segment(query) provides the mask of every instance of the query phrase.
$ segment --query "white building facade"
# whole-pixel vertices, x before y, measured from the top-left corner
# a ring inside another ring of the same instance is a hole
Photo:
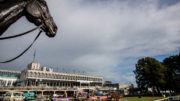
[[[21,72],[15,71],[4,70],[0,70],[0,86],[14,86],[19,79],[19,78],[21,74]]]
[[[4,75],[0,76],[0,84],[3,86],[11,86],[14,84],[18,85],[19,86],[33,86],[56,87],[71,87],[75,88],[92,87],[102,87],[103,83],[103,77],[91,76],[85,75],[73,74],[65,73],[53,72],[53,69],[45,67],[41,68],[39,63],[30,63],[27,68],[24,70],[20,72],[12,71],[7,72],[8,75],[15,73],[18,75],[14,76],[9,76],[9,77]],[[1,72],[0,71],[0,75],[3,74],[7,73],[5,72],[7,70],[5,70]]]

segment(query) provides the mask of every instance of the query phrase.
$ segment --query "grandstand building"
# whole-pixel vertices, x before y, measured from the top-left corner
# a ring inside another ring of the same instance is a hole
[[[11,86],[15,85],[18,80],[19,80],[21,73],[22,72],[16,71],[2,70],[0,70],[0,86]]]
[[[47,95],[51,93],[55,94],[63,94],[68,93],[68,95],[77,94],[79,93],[77,92],[88,92],[92,94],[97,91],[103,91],[104,93],[108,93],[112,91],[115,92],[119,92],[124,94],[121,95],[130,95],[131,93],[129,90],[134,87],[133,86],[132,84],[123,84],[117,83],[105,82],[103,84],[103,77],[94,76],[86,75],[74,74],[66,73],[54,72],[52,68],[43,67],[41,68],[39,63],[33,63],[35,62],[28,64],[27,68],[20,72],[21,71],[18,71],[0,70],[0,94],[4,94],[4,93],[12,90],[16,91],[29,92],[34,92],[37,94]]]
[[[103,84],[103,78],[101,77],[85,75],[76,74],[62,73],[57,72],[53,72],[53,69],[51,68],[44,67],[40,68],[40,64],[38,63],[30,63],[26,69],[20,72],[16,71],[0,70],[0,86],[37,86],[62,87],[74,87],[78,88],[89,87],[95,87],[102,86]]]

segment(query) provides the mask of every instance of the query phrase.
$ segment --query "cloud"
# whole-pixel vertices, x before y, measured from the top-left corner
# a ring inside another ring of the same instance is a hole
[[[36,61],[40,62],[42,65],[46,65],[54,67],[59,67],[61,71],[63,68],[68,70],[84,71],[90,75],[94,75],[103,76],[105,80],[111,80],[114,82],[135,82],[135,79],[133,73],[136,61],[141,57],[148,56],[165,55],[173,52],[177,52],[180,45],[180,28],[179,30],[180,24],[180,16],[179,12],[180,8],[180,4],[178,3],[172,4],[163,8],[159,8],[160,2],[156,1],[148,0],[144,0],[141,2],[137,0],[138,2],[132,2],[124,0],[101,0],[97,1],[71,0],[53,0],[51,1],[47,1],[52,15],[59,29],[56,37],[51,39],[44,35],[40,37],[34,47],[26,54],[18,60],[12,63],[5,65],[0,65],[1,67],[6,66],[10,68],[14,66],[17,67],[21,64],[21,68],[18,69],[24,69],[28,63],[32,61],[33,51],[36,49],[37,54]],[[16,44],[12,44],[14,40],[11,40],[11,42],[7,42],[7,41],[0,43],[0,47],[4,47],[0,53],[1,59],[5,59],[11,56],[16,54],[24,48],[21,47],[26,47],[33,39],[35,35],[29,35],[28,37],[24,37],[16,40]],[[28,23],[24,18],[17,22],[18,27],[12,26],[7,33],[11,33],[15,31],[20,31],[33,27],[33,25]],[[19,27],[21,22],[24,22],[25,28]]]

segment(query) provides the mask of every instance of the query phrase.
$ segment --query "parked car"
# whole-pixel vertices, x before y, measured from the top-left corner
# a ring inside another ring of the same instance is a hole
[[[35,93],[33,92],[26,92],[25,94],[24,92],[25,101],[27,101],[32,100],[30,101],[35,100]]]
[[[12,92],[7,92],[4,97],[3,100],[4,101],[23,101],[25,97],[22,95],[25,93],[21,92],[11,91]]]
[[[5,94],[0,94],[0,101],[3,101],[4,95]]]

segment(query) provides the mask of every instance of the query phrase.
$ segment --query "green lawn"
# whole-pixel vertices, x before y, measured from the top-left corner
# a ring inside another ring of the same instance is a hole
[[[157,99],[161,99],[163,97],[140,97],[142,98],[134,97],[124,97],[120,99],[123,101],[152,101]]]
[[[122,96],[121,101],[153,101],[158,99],[162,99],[162,97],[140,97],[142,98],[134,97],[123,97]],[[87,101],[108,101],[106,100],[84,100]],[[169,100],[165,100],[163,101],[167,101]],[[81,101],[80,99],[79,101]]]

